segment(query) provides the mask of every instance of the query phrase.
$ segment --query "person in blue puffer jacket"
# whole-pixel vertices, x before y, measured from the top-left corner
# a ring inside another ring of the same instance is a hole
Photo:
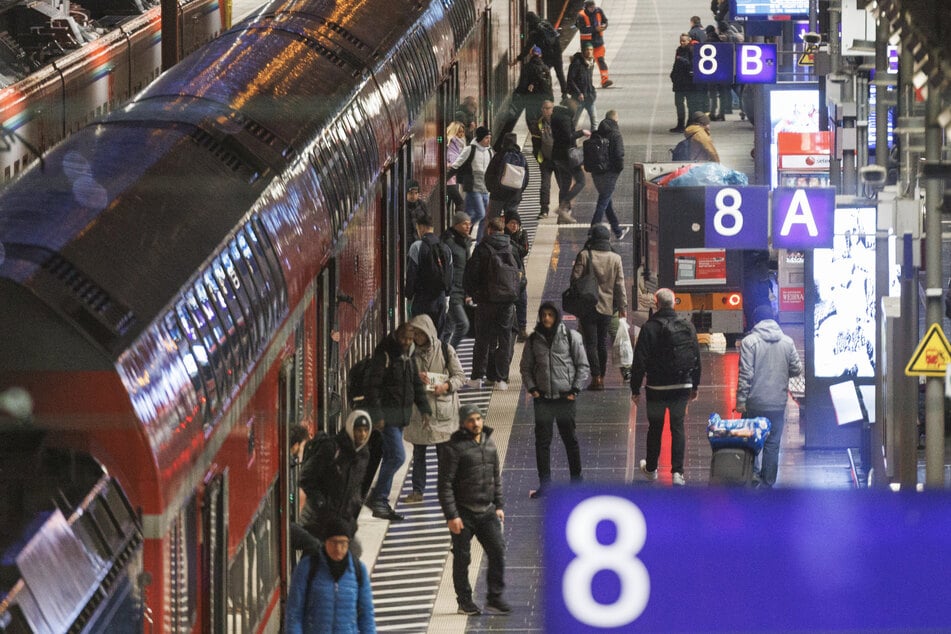
[[[357,633],[364,634],[376,632],[372,593],[369,576],[364,564],[349,552],[350,539],[349,528],[345,523],[335,518],[328,527],[330,534],[319,551],[303,557],[294,570],[288,594],[285,628],[287,634],[323,633],[346,634]]]

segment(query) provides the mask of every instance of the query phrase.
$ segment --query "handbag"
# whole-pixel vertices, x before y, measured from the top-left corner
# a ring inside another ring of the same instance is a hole
[[[589,247],[588,252],[588,260],[585,272],[580,276],[571,282],[569,286],[562,294],[562,307],[563,311],[582,318],[594,312],[599,299],[599,283],[591,265],[592,255]]]
[[[525,168],[521,166],[505,162],[500,181],[501,185],[509,189],[520,191],[524,182]]]
[[[583,149],[577,146],[575,146],[568,149],[568,163],[570,168],[573,169],[579,168],[583,163],[584,158]]]

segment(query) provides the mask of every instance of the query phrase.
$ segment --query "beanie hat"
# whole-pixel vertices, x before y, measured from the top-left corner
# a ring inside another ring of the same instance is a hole
[[[326,538],[324,539],[336,536],[346,536],[348,539],[352,537],[350,525],[346,521],[338,516],[331,516],[324,526],[322,533]]]
[[[542,52],[540,48],[536,45],[531,48],[531,54],[537,56],[541,56]]]
[[[769,305],[763,304],[756,307],[753,312],[753,319],[754,325],[764,320],[770,319],[774,319],[774,314],[771,306]]]
[[[521,225],[522,224],[522,220],[519,213],[516,211],[509,211],[504,214],[504,219],[506,223],[513,220],[517,222]]]
[[[600,223],[590,228],[589,233],[589,237],[593,240],[601,241],[602,240],[610,240],[612,234],[606,225]]]
[[[484,126],[480,126],[476,128],[474,137],[477,142],[481,142],[485,137],[491,134],[490,130]]]
[[[709,117],[706,113],[700,111],[696,111],[690,116],[694,123],[702,125],[709,125],[711,121]]]
[[[463,223],[471,221],[471,217],[466,213],[462,211],[456,211],[453,215],[451,221],[451,226],[455,226]]]
[[[362,410],[357,410],[358,414],[353,421],[353,429],[362,428],[371,428],[371,423],[370,418],[368,413]]]
[[[407,182],[407,191],[413,190],[414,189],[418,191],[420,188],[418,181],[412,179]]]
[[[472,414],[477,413],[481,414],[479,407],[473,404],[463,404],[459,409],[459,422],[461,427],[463,424]]]

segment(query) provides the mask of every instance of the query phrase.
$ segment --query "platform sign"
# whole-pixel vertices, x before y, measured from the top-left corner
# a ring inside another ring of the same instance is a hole
[[[727,42],[709,42],[695,45],[693,55],[693,77],[695,83],[719,83],[732,84],[734,80],[734,44]]]
[[[750,44],[736,44],[735,59],[735,71],[736,83],[743,84],[752,83],[763,84],[767,83],[771,84],[777,82],[777,50],[774,44]]]
[[[951,345],[942,330],[939,324],[933,323],[919,343],[905,368],[905,375],[910,376],[921,376],[944,377],[946,368],[951,360]]]
[[[832,248],[834,233],[835,188],[778,188],[773,191],[772,208],[772,236],[774,248],[800,249],[823,248]]]
[[[746,186],[740,187],[705,187],[705,222],[704,243],[707,248],[760,249],[768,248],[768,231],[769,189],[764,186]]]
[[[945,573],[951,565],[951,495],[937,490],[908,495],[876,490],[774,490],[765,494],[730,488],[687,487],[677,491],[653,487],[570,487],[554,489],[544,502],[545,631],[554,632],[857,632],[884,631],[909,633],[951,631],[951,575]]]

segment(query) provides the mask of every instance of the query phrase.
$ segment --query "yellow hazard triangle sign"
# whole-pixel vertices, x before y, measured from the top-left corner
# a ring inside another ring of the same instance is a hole
[[[951,345],[938,324],[932,324],[918,345],[905,368],[905,374],[909,376],[925,376],[944,377],[946,367],[951,361]]]

